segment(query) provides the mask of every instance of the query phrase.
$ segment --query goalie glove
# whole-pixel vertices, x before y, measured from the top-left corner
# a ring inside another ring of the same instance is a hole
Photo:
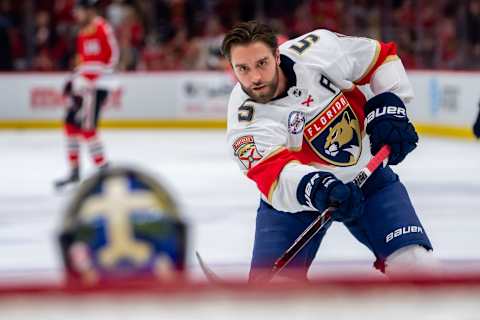
[[[365,107],[366,123],[366,131],[370,139],[371,153],[376,154],[383,145],[389,145],[391,148],[388,164],[395,165],[399,163],[412,151],[416,148],[418,141],[418,136],[414,127],[407,117],[406,108],[401,99],[393,93],[389,92],[385,92],[368,100]]]
[[[341,222],[349,222],[354,220],[363,214],[364,200],[363,194],[359,187],[352,182],[345,184],[330,173],[324,172],[314,172],[304,176],[301,180],[297,189],[297,198],[300,203],[308,206],[315,210],[322,212],[329,207],[336,208],[332,212],[332,219]]]

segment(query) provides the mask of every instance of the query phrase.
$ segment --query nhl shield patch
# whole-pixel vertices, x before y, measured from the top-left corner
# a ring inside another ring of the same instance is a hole
[[[258,151],[255,143],[254,138],[251,134],[247,136],[243,136],[237,139],[233,144],[234,154],[246,169],[250,169],[256,162],[262,159],[262,157]]]
[[[353,109],[343,94],[340,94],[319,114],[305,126],[304,135],[306,140],[317,155],[328,163],[338,166],[348,166],[355,165],[359,158],[361,151],[361,133],[359,121]]]

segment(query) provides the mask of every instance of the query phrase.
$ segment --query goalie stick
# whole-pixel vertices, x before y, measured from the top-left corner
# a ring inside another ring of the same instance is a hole
[[[333,208],[327,208],[300,234],[294,242],[275,262],[270,272],[264,280],[268,282],[284,268],[302,249],[331,219],[331,215],[330,211],[335,209]],[[355,177],[353,181],[357,186],[361,187],[375,170],[384,162],[386,162],[390,153],[390,146],[384,145],[368,163],[366,167],[361,170]],[[207,279],[213,283],[221,283],[222,279],[217,275],[206,265],[198,252],[196,252],[196,256],[201,268]]]

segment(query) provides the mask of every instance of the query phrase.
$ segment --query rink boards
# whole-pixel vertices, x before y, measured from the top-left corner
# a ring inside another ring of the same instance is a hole
[[[111,128],[225,128],[226,109],[229,94],[235,83],[231,75],[218,72],[134,72],[136,73],[119,73],[117,85],[113,87],[103,116],[102,127]],[[477,114],[480,97],[480,72],[425,71],[408,71],[415,93],[415,98],[408,108],[408,113],[420,132],[435,135],[472,138],[471,127]],[[67,73],[22,73],[8,74],[2,73],[0,77],[0,91],[11,93],[0,96],[0,129],[33,128],[59,128],[66,102],[61,93]]]
[[[302,319],[337,319],[341,320],[360,319],[382,320],[387,319],[446,319],[466,320],[477,319],[480,312],[480,278],[452,277],[441,282],[431,279],[404,280],[391,283],[361,279],[346,280],[336,279],[325,279],[306,284],[276,284],[269,286],[251,286],[239,283],[230,283],[221,287],[208,284],[156,285],[151,284],[81,289],[77,288],[49,287],[0,288],[0,318],[5,319],[25,320],[30,319],[90,319],[94,320],[125,319],[220,319],[277,319],[281,320]]]

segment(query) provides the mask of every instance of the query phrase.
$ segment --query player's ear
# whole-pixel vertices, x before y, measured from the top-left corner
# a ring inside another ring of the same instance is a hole
[[[278,47],[275,51],[274,55],[275,59],[277,65],[280,65],[280,53]]]

